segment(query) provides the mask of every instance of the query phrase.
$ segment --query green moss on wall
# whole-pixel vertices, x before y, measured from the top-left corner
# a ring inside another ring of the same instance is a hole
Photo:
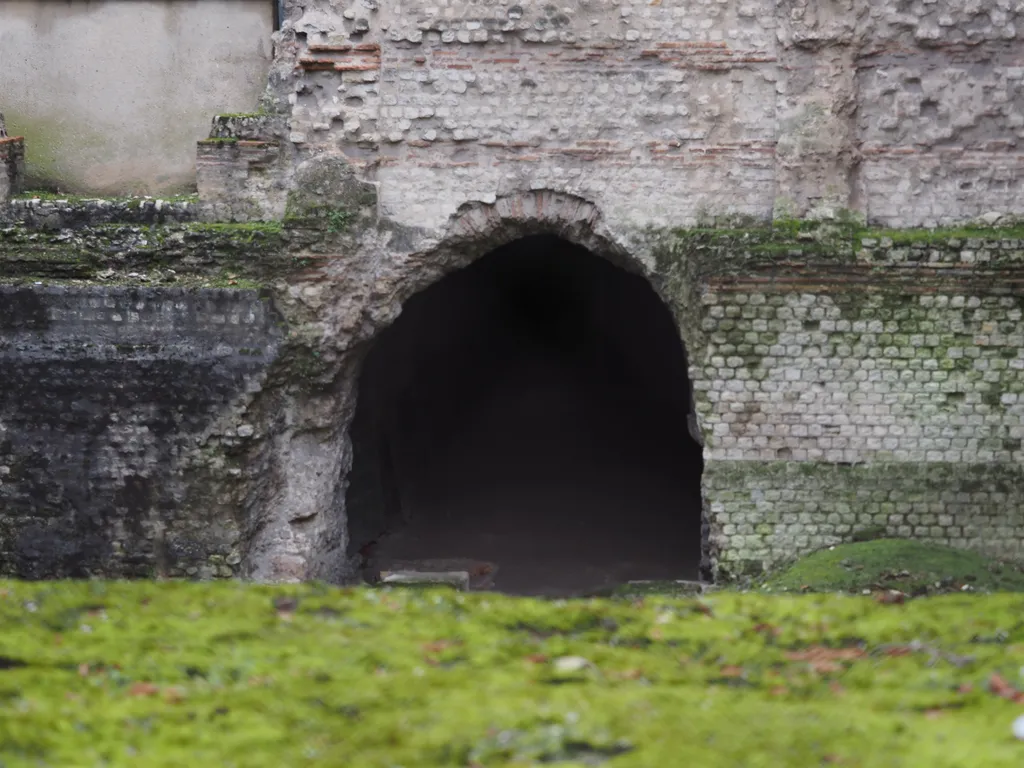
[[[0,228],[0,281],[7,283],[71,280],[107,284],[158,284],[250,287],[266,284],[299,268],[279,222],[263,223],[198,223],[142,226],[138,225],[105,224],[72,231],[43,232],[20,226]]]
[[[720,577],[726,580],[756,573],[799,555],[845,541],[853,541],[857,530],[881,526],[888,535],[946,544],[950,541],[978,552],[1019,558],[1019,541],[1006,533],[1024,524],[1024,467],[1017,464],[918,461],[847,464],[816,461],[730,461],[718,459],[707,462],[703,478],[705,497],[719,509],[714,523],[720,533]],[[772,523],[771,531],[740,533],[738,529],[751,519]]]
[[[685,256],[691,263],[691,270],[703,277],[740,277],[775,268],[782,270],[800,266],[855,266],[889,268],[893,248],[909,247],[907,254],[929,248],[948,254],[957,254],[969,244],[976,248],[991,247],[990,259],[978,267],[1024,266],[1024,225],[1002,228],[966,227],[947,229],[882,230],[865,228],[855,221],[837,221],[777,220],[768,225],[749,227],[718,227],[674,229],[661,233],[657,238],[656,257],[662,269],[666,269]],[[1011,248],[999,247],[1008,241],[1016,246]],[[934,266],[929,258],[923,258],[925,266]]]
[[[369,224],[375,220],[377,198],[376,187],[356,177],[354,170],[347,161],[336,158],[315,158],[300,166],[296,173],[296,187],[288,195],[284,222],[291,227],[325,230],[333,234],[344,234],[355,228],[357,224]]]
[[[104,135],[80,124],[68,122],[66,117],[58,115],[46,116],[30,116],[7,108],[4,112],[9,135],[24,136],[26,155],[25,185],[44,190],[67,192],[86,192],[87,183],[69,174],[65,160],[72,153],[78,154],[91,152],[105,146],[108,140]]]

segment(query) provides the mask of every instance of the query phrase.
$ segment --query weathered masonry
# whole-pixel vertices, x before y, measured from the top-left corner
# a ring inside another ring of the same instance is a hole
[[[107,574],[354,580],[368,545],[386,535],[393,557],[513,562],[529,557],[553,567],[562,558],[629,577],[731,578],[872,529],[1021,559],[1024,548],[1024,79],[1019,36],[1024,10],[1011,3],[755,0],[740,2],[403,3],[287,1],[269,84],[258,113],[219,117],[198,151],[198,198],[184,201],[50,201],[15,196],[0,217],[0,569],[28,576]]]

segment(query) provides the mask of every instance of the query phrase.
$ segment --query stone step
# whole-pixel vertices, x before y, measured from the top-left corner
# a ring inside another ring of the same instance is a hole
[[[418,585],[428,585],[435,584],[452,586],[462,591],[468,591],[470,587],[470,574],[466,571],[382,571],[379,576],[382,584],[395,586]]]

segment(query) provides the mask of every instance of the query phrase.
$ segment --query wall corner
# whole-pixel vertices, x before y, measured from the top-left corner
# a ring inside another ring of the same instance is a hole
[[[0,203],[6,203],[12,195],[18,194],[23,189],[25,174],[25,145],[23,137],[10,137],[7,133],[3,114],[0,112]]]

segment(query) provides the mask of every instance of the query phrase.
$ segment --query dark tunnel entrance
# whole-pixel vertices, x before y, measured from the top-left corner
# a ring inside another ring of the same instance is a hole
[[[701,450],[687,429],[691,398],[685,355],[672,315],[647,280],[554,236],[532,236],[505,245],[409,299],[397,321],[380,335],[365,360],[351,434],[354,454],[347,500],[351,555],[373,573],[394,568],[471,571],[473,586],[515,593],[561,595],[594,593],[629,580],[697,579],[701,554]]]

